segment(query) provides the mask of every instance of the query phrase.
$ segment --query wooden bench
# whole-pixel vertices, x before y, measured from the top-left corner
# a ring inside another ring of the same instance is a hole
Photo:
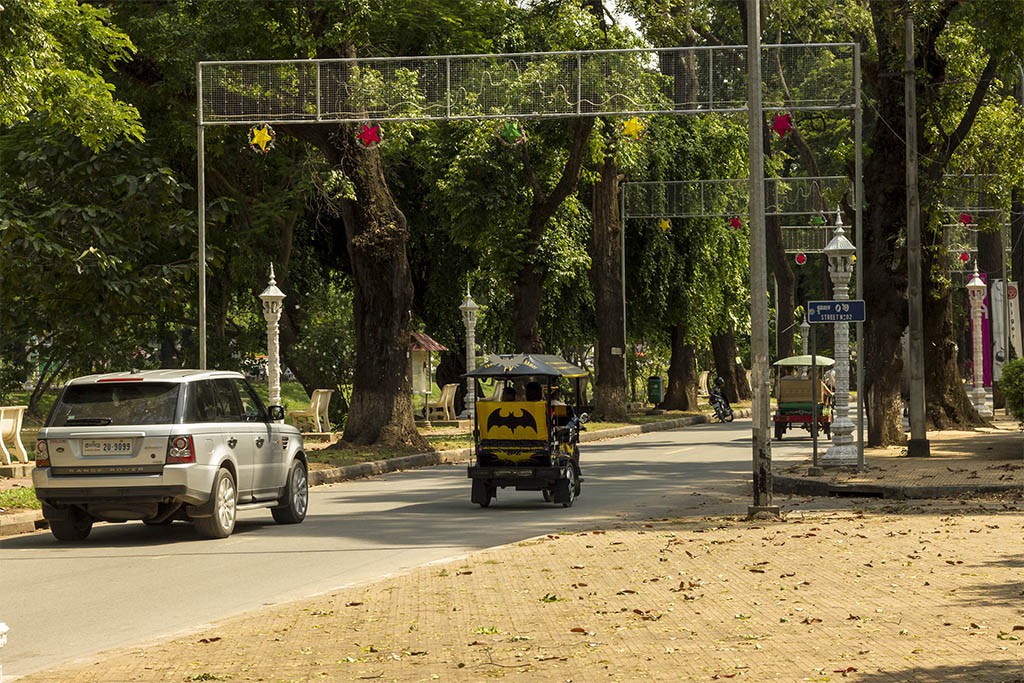
[[[335,390],[321,389],[315,389],[311,397],[309,407],[300,411],[290,411],[288,415],[294,426],[302,431],[305,425],[307,431],[313,431],[308,428],[315,428],[315,432],[320,433],[330,430],[330,423],[328,415],[328,405]]]
[[[28,455],[20,436],[24,413],[28,406],[1,406],[0,411],[0,452],[6,464],[12,464],[12,449],[15,456],[21,463],[29,463]]]

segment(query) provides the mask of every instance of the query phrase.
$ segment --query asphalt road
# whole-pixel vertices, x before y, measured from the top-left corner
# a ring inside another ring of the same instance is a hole
[[[750,421],[744,420],[727,425],[710,424],[584,444],[582,450],[584,484],[572,509],[543,502],[540,493],[502,489],[488,510],[471,504],[464,466],[439,466],[312,489],[309,517],[299,526],[277,526],[266,509],[241,514],[234,536],[224,540],[199,540],[190,525],[178,522],[168,527],[148,527],[140,523],[98,524],[85,544],[59,545],[47,531],[0,540],[0,619],[10,627],[7,644],[0,652],[5,681],[112,648],[144,643],[191,631],[202,625],[259,608],[372,581],[419,566],[543,534],[581,527],[608,525],[627,518],[716,513],[745,514],[751,473]],[[773,445],[773,458],[778,462],[795,459],[810,449],[808,439]]]

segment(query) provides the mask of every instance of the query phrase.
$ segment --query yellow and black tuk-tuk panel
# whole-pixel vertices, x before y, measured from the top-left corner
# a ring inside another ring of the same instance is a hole
[[[476,403],[476,414],[479,437],[482,444],[489,441],[534,441],[543,444],[549,439],[547,405],[542,401],[481,401]]]

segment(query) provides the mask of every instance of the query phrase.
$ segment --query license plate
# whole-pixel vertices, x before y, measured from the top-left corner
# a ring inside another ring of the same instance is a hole
[[[128,455],[133,452],[132,439],[91,439],[82,442],[82,454],[86,456]]]

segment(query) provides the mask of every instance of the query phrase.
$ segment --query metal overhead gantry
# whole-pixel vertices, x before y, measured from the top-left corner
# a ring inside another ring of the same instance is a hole
[[[855,123],[857,195],[860,199],[860,47],[853,43],[761,45],[758,12],[754,11],[751,45],[413,57],[201,62],[197,64],[197,135],[199,254],[199,354],[201,367],[206,367],[206,262],[205,129],[212,126],[234,126],[510,119],[540,119],[607,116],[681,115],[746,112],[759,133],[762,110],[850,111]],[[750,184],[753,237],[751,252],[751,292],[764,291],[763,188]],[[755,449],[767,434],[768,386],[767,344],[754,343],[755,405],[754,432]],[[753,340],[766,339],[767,309],[758,299],[752,306]],[[762,168],[760,152],[751,152],[751,167]],[[761,87],[753,87],[747,71],[760,74]],[[760,137],[750,145],[760,151]]]

